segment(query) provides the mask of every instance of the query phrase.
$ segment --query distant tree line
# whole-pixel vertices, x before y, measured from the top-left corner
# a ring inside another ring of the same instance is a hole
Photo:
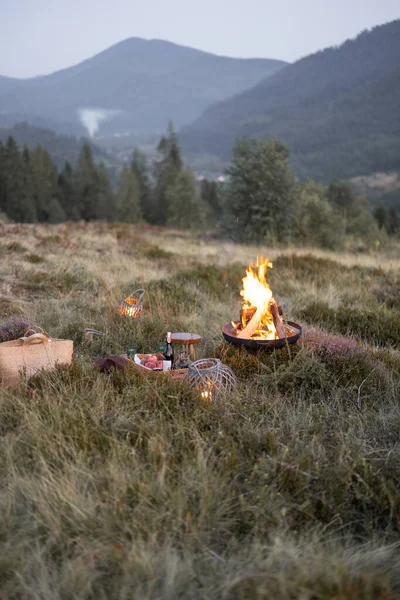
[[[243,139],[237,141],[233,150],[233,160],[228,170],[229,182],[223,194],[221,227],[223,232],[233,240],[244,243],[289,243],[333,249],[343,247],[346,241],[353,241],[353,245],[372,245],[385,239],[388,234],[400,233],[399,220],[395,207],[387,211],[381,207],[372,215],[366,198],[356,194],[348,183],[334,180],[327,187],[308,179],[305,183],[300,183],[289,167],[289,155],[287,146],[273,138],[266,141]]]
[[[26,223],[40,222],[47,223],[57,223],[69,220],[101,220],[131,223],[147,222],[151,224],[182,228],[214,227],[219,214],[217,182],[199,182],[192,171],[184,166],[174,128],[170,123],[167,134],[161,138],[157,148],[157,156],[152,165],[148,165],[144,154],[138,150],[134,151],[130,162],[120,172],[116,186],[112,186],[109,173],[103,163],[95,165],[89,144],[83,145],[75,168],[68,161],[59,172],[48,152],[39,146],[32,152],[25,147],[21,151],[11,136],[4,145],[0,142],[0,212],[12,221]]]
[[[104,164],[95,165],[89,144],[83,145],[75,167],[68,162],[58,171],[48,152],[39,146],[34,150],[20,149],[11,136],[4,145],[0,143],[0,212],[12,221],[26,223],[38,222],[49,223],[83,220],[115,221],[135,224],[141,222],[170,227],[214,230],[224,237],[240,243],[290,243],[314,245],[327,248],[341,247],[348,236],[366,241],[375,241],[384,235],[399,233],[399,220],[395,209],[387,211],[379,207],[372,216],[365,198],[355,195],[350,186],[341,182],[333,182],[327,187],[311,181],[301,184],[290,169],[288,150],[279,140],[238,140],[233,151],[233,159],[224,183],[206,180],[198,181],[193,172],[184,165],[176,133],[171,123],[167,133],[160,140],[154,162],[149,167],[144,153],[134,150],[130,161],[120,172],[116,186],[112,185],[109,174]]]
[[[379,228],[385,230],[389,234],[398,234],[400,231],[400,219],[395,206],[393,205],[387,208],[386,206],[380,205],[375,209],[374,214],[376,220],[378,224]]]

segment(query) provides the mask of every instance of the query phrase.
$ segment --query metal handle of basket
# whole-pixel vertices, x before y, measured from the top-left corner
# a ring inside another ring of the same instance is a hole
[[[128,297],[135,297],[136,294],[140,294],[139,295],[137,298],[137,299],[140,304],[145,293],[145,289],[141,288],[136,290]]]
[[[105,336],[105,333],[91,328],[85,328],[84,330],[84,334],[87,336],[96,335],[101,336]]]

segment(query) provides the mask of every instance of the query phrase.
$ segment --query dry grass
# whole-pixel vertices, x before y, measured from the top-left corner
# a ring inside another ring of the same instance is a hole
[[[400,446],[399,374],[400,370],[400,261],[381,254],[359,255],[322,253],[314,250],[271,250],[200,241],[181,233],[143,227],[97,224],[68,224],[57,226],[4,226],[0,274],[0,319],[22,314],[54,335],[75,339],[74,365],[41,375],[12,391],[0,391],[0,545],[0,597],[6,599],[124,599],[389,600],[400,598]],[[219,356],[237,372],[239,389],[220,406],[206,404],[184,386],[165,377],[146,379],[134,372],[107,377],[93,370],[92,358],[125,351],[134,343],[142,351],[154,349],[167,330],[195,330],[203,336],[202,354]],[[240,276],[258,252],[271,257],[275,264],[269,280],[286,315],[306,326],[301,343],[275,353],[246,354],[222,343],[220,327],[238,313]],[[114,308],[120,298],[142,285],[147,291],[145,312],[138,322],[125,321]],[[91,326],[107,333],[88,346],[83,343],[83,328]]]

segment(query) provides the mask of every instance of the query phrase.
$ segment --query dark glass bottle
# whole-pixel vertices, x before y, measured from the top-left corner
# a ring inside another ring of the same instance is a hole
[[[173,347],[171,341],[171,332],[167,332],[167,340],[165,349],[164,353],[166,362],[167,361],[171,361],[171,368],[173,368],[174,360],[174,356]]]

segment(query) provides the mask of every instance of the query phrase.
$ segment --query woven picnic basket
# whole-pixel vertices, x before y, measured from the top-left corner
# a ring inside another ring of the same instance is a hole
[[[139,364],[132,360],[131,362],[132,366],[140,372],[145,375],[152,376],[168,376],[174,379],[182,379],[186,373],[187,373],[188,369],[174,369],[165,371],[155,370],[149,369]],[[139,355],[137,356],[142,357],[146,355]]]
[[[69,340],[53,338],[45,332],[41,333],[37,333],[33,330],[28,330],[23,337],[12,341],[0,343],[0,383],[1,387],[17,387],[22,373],[27,377],[31,377],[41,370],[50,370],[54,368],[56,364],[70,364],[72,360],[73,348],[73,341]]]

